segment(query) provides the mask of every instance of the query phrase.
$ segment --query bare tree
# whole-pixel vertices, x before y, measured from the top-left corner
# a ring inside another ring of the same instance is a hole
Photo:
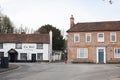
[[[19,34],[23,33],[23,32],[27,34],[33,34],[34,32],[35,31],[31,28],[27,27],[24,27],[21,23],[21,26],[17,28],[17,26],[14,30],[14,33]]]
[[[109,0],[107,1],[111,4],[113,4],[113,0]],[[106,0],[102,0],[104,1]]]

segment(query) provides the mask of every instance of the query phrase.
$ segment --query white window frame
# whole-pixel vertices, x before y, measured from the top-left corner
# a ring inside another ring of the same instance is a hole
[[[80,42],[80,35],[78,34],[74,34],[74,43],[76,43]],[[78,41],[76,41],[76,37],[78,37]]]
[[[114,48],[114,54],[114,58],[120,58],[120,52],[119,54],[118,52],[116,56],[116,50],[115,52],[116,49],[120,49],[120,48]]]
[[[99,33],[97,35],[98,42],[104,42],[104,38],[104,33]],[[103,35],[103,36],[101,39],[99,36],[101,34]]]
[[[27,60],[27,53],[20,53],[20,60]],[[23,56],[23,54],[24,54],[24,55]]]
[[[80,58],[88,58],[88,48],[78,48],[77,51],[77,57]],[[84,53],[81,53],[82,52]],[[81,55],[83,56],[80,56]]]
[[[86,42],[91,42],[91,33],[86,33]],[[88,41],[87,37],[90,36],[90,41]]]
[[[37,43],[36,45],[37,49],[43,49],[43,43]]]
[[[116,41],[116,32],[110,32],[110,42],[117,42]],[[112,38],[113,34],[115,36],[115,40],[113,41]]]
[[[43,60],[43,53],[37,53],[37,60],[42,60]],[[42,55],[42,59],[41,59],[41,55]]]

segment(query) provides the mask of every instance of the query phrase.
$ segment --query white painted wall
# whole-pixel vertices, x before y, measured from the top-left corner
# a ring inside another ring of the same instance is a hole
[[[15,48],[16,44],[14,43],[3,43],[3,49],[0,49],[0,52],[4,52],[4,57],[8,57],[8,52],[10,49],[14,49],[18,52],[18,60],[20,60],[20,53],[27,53],[27,60],[31,60],[31,56],[32,54],[36,54],[36,58],[37,58],[37,53],[43,53],[43,60],[49,60],[49,51],[50,47],[49,49],[49,44],[43,44],[43,49],[39,49],[35,48],[37,47],[35,43],[22,43],[22,49],[15,49]],[[37,60],[38,59],[36,59],[36,60]]]
[[[58,61],[56,60],[60,61],[62,57],[62,52],[60,51],[56,52],[58,51],[56,51],[54,52],[52,57],[53,61]]]
[[[4,43],[3,45],[3,49],[0,49],[1,52],[4,52],[4,57],[8,57],[8,52],[11,48],[15,49],[15,44],[13,43]]]

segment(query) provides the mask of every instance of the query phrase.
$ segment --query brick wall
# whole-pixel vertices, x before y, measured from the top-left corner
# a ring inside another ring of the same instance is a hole
[[[68,33],[68,41],[67,45],[68,53],[68,62],[74,61],[87,62],[92,62],[96,63],[96,47],[97,47],[101,46],[106,48],[106,62],[118,61],[119,63],[120,59],[118,59],[114,58],[114,48],[119,47],[120,47],[120,31],[116,31],[116,42],[110,42],[110,31],[105,31],[103,32],[74,32]],[[88,48],[88,58],[84,59],[77,58],[77,48]],[[98,42],[97,35],[99,33],[104,33],[104,42]],[[78,43],[74,43],[74,34],[79,34],[80,36],[80,41]],[[86,42],[86,33],[91,33],[91,42],[89,43]]]

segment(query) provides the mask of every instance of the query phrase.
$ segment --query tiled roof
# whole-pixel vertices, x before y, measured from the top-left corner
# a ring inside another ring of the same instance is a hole
[[[0,42],[3,43],[49,43],[49,34],[0,34]]]
[[[92,22],[82,23],[78,23],[76,24],[67,31],[68,32],[87,32],[100,31],[120,31],[120,21],[110,21],[108,22]]]

